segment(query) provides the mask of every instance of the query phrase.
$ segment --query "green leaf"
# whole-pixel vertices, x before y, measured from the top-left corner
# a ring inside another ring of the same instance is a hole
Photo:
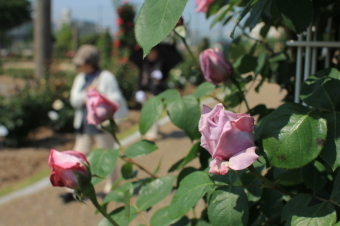
[[[183,168],[178,175],[177,180],[176,188],[177,187],[179,187],[179,185],[182,179],[183,179],[188,175],[196,171],[197,171],[197,169],[193,167],[185,167],[187,168]]]
[[[151,98],[144,104],[142,109],[141,112],[139,123],[139,129],[141,134],[144,135],[151,127],[160,117],[164,109],[164,106],[161,99],[156,96],[152,98]]]
[[[281,221],[285,221],[289,219],[290,216],[295,212],[299,211],[299,209],[305,208],[311,200],[311,196],[307,194],[300,194],[296,196],[287,203],[283,209],[281,219]]]
[[[340,203],[340,171],[339,171],[336,176],[334,181],[333,188],[331,195],[331,200],[332,200],[337,203]]]
[[[306,30],[310,23],[312,19],[313,13],[313,8],[312,1],[308,0],[301,0],[297,1],[291,0],[276,0],[277,5],[278,5],[277,9],[280,11],[283,21],[283,23],[287,25],[290,29],[297,33],[300,33]]]
[[[210,176],[212,180],[213,180],[215,184],[220,185],[234,185],[240,178],[243,175],[244,171],[235,171],[230,169],[226,175],[217,175],[211,174]]]
[[[301,99],[308,105],[316,108],[334,110],[340,111],[340,89],[338,88],[340,85],[340,71],[334,68],[330,68],[326,69],[320,71],[314,75],[310,76],[304,83],[301,89]]]
[[[224,6],[220,8],[215,17],[211,23],[210,25],[210,29],[214,27],[215,24],[223,19],[224,19],[228,12],[232,10],[232,6],[231,8],[230,5],[224,5]]]
[[[215,90],[216,86],[213,84],[209,82],[204,82],[198,86],[195,90],[193,94],[196,98],[200,98],[204,96],[208,95],[213,91]]]
[[[248,13],[252,8],[255,3],[259,1],[257,0],[250,0],[244,8],[237,20],[235,25],[231,33],[230,37],[233,38],[234,38],[234,33],[238,25],[241,21]]]
[[[94,150],[89,154],[88,159],[91,168],[91,172],[93,175],[97,175],[103,178],[92,177],[92,182],[94,185],[98,183],[104,179],[105,177],[109,176],[112,171],[114,170],[119,154],[119,149],[114,150],[112,149],[98,149]]]
[[[200,133],[198,131],[198,122],[200,118],[201,113],[200,111],[200,107],[197,99],[192,95],[188,95],[181,98],[177,101],[170,102],[167,106],[167,110],[170,118],[173,123],[181,129],[184,130],[188,137],[192,140],[194,140],[200,137]]]
[[[137,157],[139,156],[146,155],[158,149],[158,148],[155,144],[155,143],[145,140],[142,140],[135,143],[127,148],[124,154],[124,156],[131,158]]]
[[[249,213],[248,212],[248,202],[247,197],[242,188],[229,186],[217,190],[213,193],[208,206],[208,213],[209,219],[213,226],[220,226],[222,221],[224,225],[247,225],[248,217]]]
[[[157,210],[152,216],[150,222],[151,226],[166,226],[171,225],[180,219],[178,218],[174,219],[170,219],[168,216],[168,206],[162,208]]]
[[[250,172],[245,172],[247,173],[242,174],[241,179],[243,185],[245,185],[245,192],[247,196],[248,201],[251,202],[248,204],[254,204],[259,200],[260,200],[262,193],[262,188],[259,186],[255,186],[261,184],[262,182],[251,174]]]
[[[250,31],[258,24],[259,20],[261,17],[264,10],[268,4],[272,0],[259,0],[254,5],[252,9],[249,17],[247,21],[248,22],[249,20],[249,27]]]
[[[131,197],[133,194],[133,190],[134,190],[133,186],[131,182],[128,182],[111,192],[107,195],[105,197],[103,201],[103,204],[110,202],[124,203],[124,196],[127,190],[129,193]]]
[[[189,0],[183,0],[179,1],[173,0],[145,0],[141,8],[137,17],[135,28],[135,33],[136,39],[143,49],[143,56],[145,57],[153,47],[162,41],[171,31],[175,26],[181,16],[188,1]]]
[[[136,204],[137,204],[139,210],[145,210],[164,199],[170,192],[172,190],[173,184],[176,178],[176,176],[165,176],[157,179],[153,181],[142,187],[142,189],[140,190],[138,199]]]
[[[267,188],[263,188],[262,195],[260,202],[260,210],[269,218],[274,218],[280,216],[282,211],[283,206],[283,200],[282,202],[283,194],[280,192]]]
[[[333,113],[324,113],[323,117],[327,120],[327,129],[328,131],[325,145],[320,155],[323,160],[331,167],[332,167],[333,171],[337,169],[340,165],[340,113],[336,112],[331,112]]]
[[[157,97],[163,100],[165,104],[166,105],[171,102],[174,101],[179,101],[177,100],[181,98],[181,97],[178,91],[174,89],[169,89],[159,94],[158,95]]]
[[[210,16],[215,14],[218,13],[223,6],[228,3],[229,3],[230,5],[229,0],[215,0],[211,2],[208,7],[206,14],[206,18],[209,18]]]
[[[303,183],[303,181],[301,175],[301,168],[289,170],[285,169],[275,168],[274,171],[275,182],[280,185],[285,186],[292,186],[297,185]]]
[[[173,165],[169,170],[168,172],[172,172],[179,169],[183,167],[188,163],[197,157],[200,150],[200,149],[204,149],[200,146],[200,142],[198,142],[194,144],[187,155],[182,159],[178,162]]]
[[[257,58],[252,56],[248,54],[246,54],[239,57],[234,64],[234,67],[237,72],[241,74],[247,73],[255,70],[257,66]]]
[[[265,156],[270,165],[281,168],[293,169],[301,167],[309,163],[319,155],[324,145],[327,133],[326,120],[320,118],[315,110],[303,106],[299,104],[291,103],[286,103],[267,116],[260,127],[257,131],[259,138],[262,138],[262,142]]]
[[[318,161],[315,161],[307,165],[302,168],[302,176],[303,180],[307,186],[317,193],[318,192],[326,185],[327,181],[327,174],[326,169],[323,165],[323,164]]]
[[[127,219],[125,213],[125,207],[120,207],[116,209],[109,214],[119,225],[126,225]],[[133,220],[138,214],[137,210],[133,207],[131,205],[130,209],[130,213],[129,222]],[[98,226],[112,226],[112,224],[105,218],[104,218],[99,222]]]
[[[287,220],[286,224],[289,225],[331,225],[335,224],[336,220],[336,213],[334,208],[331,203],[327,202],[323,202],[315,205],[309,205],[311,198],[308,194],[301,194],[296,196],[289,201],[285,206],[283,210],[282,216],[282,220]]]
[[[168,215],[170,219],[174,219],[183,216],[187,212],[204,196],[206,192],[214,189],[214,184],[211,180],[207,174],[201,171],[196,171],[187,176],[181,181],[178,189],[171,201],[168,211]]]

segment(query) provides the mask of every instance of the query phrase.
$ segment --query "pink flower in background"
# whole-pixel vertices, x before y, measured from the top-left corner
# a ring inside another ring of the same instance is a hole
[[[88,165],[89,164],[84,154],[76,151],[70,150],[62,152],[52,149],[49,156],[48,163],[52,171],[50,176],[50,180],[53,186],[58,187],[67,187],[73,189],[77,189],[79,186],[77,178],[74,172],[77,172],[85,176],[89,176],[84,164]]]
[[[113,117],[114,113],[118,110],[119,104],[108,99],[104,96],[95,90],[90,90],[87,94],[86,106],[87,108],[87,121],[89,124],[93,124],[95,125],[99,124],[108,119]]]
[[[199,58],[202,72],[206,80],[214,84],[217,84],[227,80],[227,79],[233,75],[233,69],[232,65],[229,61],[224,58],[223,52],[217,49],[207,49],[200,54]]]
[[[122,18],[118,18],[116,22],[118,26],[119,25],[121,25],[125,22],[124,21]]]
[[[216,105],[213,109],[204,105],[202,114],[199,123],[199,130],[202,134],[201,141],[201,146],[207,150],[211,154],[213,159],[210,164],[210,168],[209,173],[220,175],[225,175],[229,169],[237,170],[241,170],[246,168],[253,164],[259,157],[255,152],[257,148],[254,144],[253,130],[254,128],[254,118],[248,114],[243,114],[226,111],[221,103]]]
[[[209,5],[215,0],[196,0],[196,12],[205,12],[203,13],[207,12]]]

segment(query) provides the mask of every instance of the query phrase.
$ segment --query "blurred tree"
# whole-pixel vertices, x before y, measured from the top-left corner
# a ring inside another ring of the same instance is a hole
[[[105,69],[110,61],[112,49],[112,38],[107,28],[106,31],[101,34],[96,44],[96,45],[100,51],[101,55],[101,65]]]
[[[0,3],[0,32],[6,31],[10,29],[20,25],[30,20],[31,20],[31,5],[30,1],[26,0],[19,0],[11,1],[1,0]]]
[[[63,24],[59,31],[57,31],[55,36],[56,40],[56,42],[57,50],[60,52],[66,53],[67,51],[72,50],[72,29],[71,25],[67,24]]]

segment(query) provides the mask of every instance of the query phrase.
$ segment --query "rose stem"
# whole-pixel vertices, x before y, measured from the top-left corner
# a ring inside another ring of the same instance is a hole
[[[93,204],[98,210],[111,224],[115,226],[119,226],[119,224],[111,218],[104,208],[98,203],[95,193],[95,190],[92,184],[86,186],[86,190],[84,189],[83,191],[84,195],[88,197],[91,201]]]
[[[237,87],[241,94],[240,93],[242,100],[243,98],[244,103],[245,103],[247,110],[250,114],[251,111],[249,105],[246,99],[243,91],[240,85],[236,79],[235,79],[232,75],[231,80]]]
[[[183,37],[180,35],[174,30],[173,30],[176,35],[180,37],[181,40],[184,44],[186,48],[189,53],[189,54],[197,65],[199,67],[200,64],[196,57],[194,55],[187,43],[185,37]]]
[[[155,175],[141,165],[133,160],[133,159],[122,156],[121,155],[121,159],[123,159],[125,161],[137,166],[139,168],[148,174],[153,178],[155,179],[159,177]]]
[[[248,167],[248,169],[253,175],[264,183],[264,186],[281,192],[290,196],[291,197],[295,196],[294,195],[278,186],[273,182],[269,180],[265,177],[260,174],[255,168],[252,164],[251,166]]]

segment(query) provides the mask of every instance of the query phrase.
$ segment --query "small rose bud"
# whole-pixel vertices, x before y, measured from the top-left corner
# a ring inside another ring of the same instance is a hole
[[[199,57],[201,68],[204,76],[206,80],[214,84],[217,84],[227,80],[230,76],[231,77],[233,73],[233,69],[232,65],[229,61],[225,59],[222,51],[215,49],[207,49],[202,52]]]
[[[86,157],[83,153],[71,150],[60,152],[54,149],[52,149],[50,153],[48,163],[52,171],[50,176],[50,180],[53,186],[58,187],[66,187],[72,189],[78,189],[79,185],[76,173],[80,174],[87,178],[89,183],[91,180],[91,176],[88,171],[86,166],[90,165],[89,164]]]

